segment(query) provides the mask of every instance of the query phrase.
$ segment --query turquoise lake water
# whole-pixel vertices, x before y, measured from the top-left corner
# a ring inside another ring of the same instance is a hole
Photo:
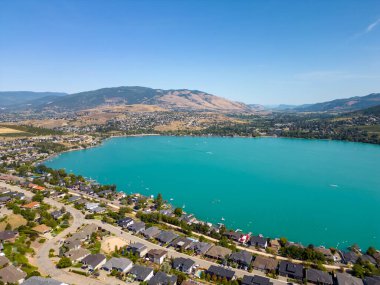
[[[305,245],[312,244],[344,248],[354,243],[358,244],[364,249],[371,245],[380,248],[380,146],[365,144],[334,141],[270,138],[218,138],[149,136],[145,137],[114,138],[95,148],[66,153],[47,161],[46,165],[55,168],[64,168],[68,171],[95,179],[102,183],[117,184],[119,190],[129,193],[139,192],[148,195],[160,193],[168,200],[173,197],[172,203],[177,206],[184,206],[186,211],[193,213],[200,219],[215,223],[221,222],[222,216],[227,227],[272,237],[286,236],[289,240],[301,242]]]

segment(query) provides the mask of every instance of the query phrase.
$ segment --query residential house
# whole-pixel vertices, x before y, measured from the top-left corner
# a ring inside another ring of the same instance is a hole
[[[40,203],[35,201],[33,201],[27,204],[22,205],[21,208],[28,209],[36,209],[40,207]]]
[[[180,257],[174,259],[172,265],[173,269],[189,274],[191,274],[195,267],[195,261],[191,260],[193,259]]]
[[[0,232],[0,242],[6,242],[4,241],[11,242],[13,243],[16,240],[18,236],[18,232],[17,231],[5,230]]]
[[[1,196],[0,199],[0,205],[3,205],[11,201],[12,199],[10,196],[6,195],[5,196]]]
[[[333,281],[332,276],[328,273],[320,270],[314,269],[307,269],[306,272],[305,278],[307,282],[320,285],[333,285]]]
[[[81,262],[86,256],[90,255],[90,251],[86,249],[82,248],[77,248],[79,249],[74,249],[70,250],[64,254],[66,257],[70,258],[71,261],[76,262]]]
[[[330,249],[327,249],[323,247],[315,247],[314,249],[315,251],[320,253],[324,255],[325,259],[328,260],[332,261],[334,260],[334,256],[331,251]]]
[[[72,196],[70,197],[69,197],[67,201],[70,203],[80,200],[82,198],[79,196]]]
[[[337,280],[336,284],[339,285],[363,285],[363,280],[359,278],[355,277],[351,275],[350,274],[337,272],[336,275],[336,280]]]
[[[33,276],[31,277],[22,283],[22,285],[69,285],[69,284],[50,278],[45,278],[38,276]]]
[[[159,235],[161,231],[162,230],[160,230],[156,227],[153,226],[153,227],[148,228],[143,231],[142,233],[144,237],[148,239],[152,239]]]
[[[347,251],[349,252],[341,252],[342,259],[343,263],[348,264],[355,264],[359,257],[356,253],[352,251]]]
[[[229,260],[239,265],[240,267],[247,268],[249,267],[251,263],[253,258],[252,254],[248,252],[243,250],[244,251],[235,252],[230,255]]]
[[[148,285],[176,285],[177,281],[177,276],[173,275],[168,275],[165,273],[161,271],[159,271],[148,281]]]
[[[102,267],[103,270],[110,271],[115,270],[119,272],[124,273],[128,272],[132,267],[133,265],[132,261],[126,258],[119,258],[113,257],[105,263]]]
[[[205,242],[194,242],[189,246],[189,250],[191,250],[195,252],[195,254],[200,255],[202,255],[206,253],[213,245],[209,243]]]
[[[179,237],[178,237],[171,242],[170,245],[171,246],[178,250],[187,250],[193,242],[192,240],[186,237],[181,236]]]
[[[277,254],[279,251],[281,247],[280,243],[278,239],[274,239],[270,240],[269,244],[269,248],[275,253]]]
[[[229,257],[232,252],[233,251],[229,249],[221,246],[213,246],[206,252],[205,256],[210,258],[222,260]]]
[[[274,285],[272,284],[274,283],[270,282],[270,279],[262,276],[256,275],[252,276],[244,275],[242,279],[241,285]]]
[[[5,284],[9,284],[7,283],[14,284],[21,284],[24,280],[27,275],[26,273],[18,268],[11,264],[7,266],[0,269],[0,280]]]
[[[53,219],[57,220],[61,218],[64,214],[65,213],[60,210],[55,210],[57,211],[54,211],[50,213]]]
[[[261,256],[257,256],[253,262],[252,265],[253,268],[260,271],[267,273],[274,272],[276,272],[278,265],[278,261],[272,258],[265,257]]]
[[[129,245],[126,250],[132,252],[133,254],[137,254],[139,257],[143,257],[147,254],[148,250],[147,246],[141,243],[133,243]]]
[[[242,233],[238,232],[230,231],[224,234],[224,236],[225,236],[229,239],[234,241],[237,242],[239,241],[242,235]]]
[[[33,230],[40,234],[45,234],[50,233],[52,229],[50,229],[52,228],[43,224],[39,224],[41,225],[38,225],[32,228],[32,230]]]
[[[99,203],[95,203],[89,202],[85,204],[85,206],[86,210],[91,211],[96,208],[99,207]]]
[[[150,249],[146,255],[146,256],[150,261],[161,265],[166,257],[167,257],[168,252],[164,250],[158,249]]]
[[[0,268],[2,268],[10,263],[9,259],[5,256],[4,255],[0,255]]]
[[[128,226],[127,229],[132,232],[136,234],[140,233],[145,230],[145,223],[143,222],[134,222],[134,223]]]
[[[235,279],[235,271],[227,269],[223,267],[219,266],[211,265],[207,271],[206,272],[206,273],[212,275],[210,276],[215,276],[222,279],[225,278],[229,281]]]
[[[105,255],[101,254],[91,254],[82,259],[82,264],[84,264],[90,271],[94,271],[98,269],[103,266],[106,262],[107,261]]]
[[[161,231],[155,238],[162,244],[167,244],[174,240],[174,239],[178,237],[178,235],[171,231]]]
[[[134,265],[130,271],[129,272],[129,276],[132,276],[136,281],[145,282],[149,280],[153,277],[153,273],[154,273],[153,269],[151,268],[139,265]]]
[[[367,254],[363,254],[363,255],[359,257],[361,261],[366,262],[368,262],[374,265],[376,265],[377,262],[376,261],[372,256]]]
[[[124,218],[123,218],[119,220],[118,220],[117,224],[124,229],[129,228],[127,227],[131,225],[134,224],[134,220],[132,218],[126,217]]]
[[[251,236],[251,237],[249,241],[249,245],[252,246],[265,249],[268,245],[267,239],[261,236]]]
[[[370,277],[368,276],[364,278],[364,284],[367,285],[380,285],[380,276],[372,276]]]
[[[282,276],[302,281],[303,280],[303,276],[304,268],[302,264],[296,264],[288,261],[282,260],[279,265],[279,275]]]

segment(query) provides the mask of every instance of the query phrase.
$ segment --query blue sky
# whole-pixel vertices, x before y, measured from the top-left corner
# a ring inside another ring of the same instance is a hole
[[[295,104],[316,102],[351,96],[359,96],[380,91],[380,0],[374,0],[298,0],[227,1],[219,0],[170,1],[126,0],[66,0],[0,0],[0,90],[62,91],[70,93],[112,86],[135,85],[166,89],[177,88],[197,89],[228,98],[249,103],[272,104],[282,103]]]

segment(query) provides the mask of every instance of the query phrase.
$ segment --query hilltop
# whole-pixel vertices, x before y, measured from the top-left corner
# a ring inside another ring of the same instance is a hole
[[[96,90],[77,93],[64,96],[52,96],[48,98],[50,100],[41,100],[41,98],[26,102],[22,104],[11,106],[14,108],[21,107],[25,107],[27,102],[30,108],[34,110],[75,111],[91,109],[107,106],[138,105],[150,105],[159,107],[165,110],[188,111],[205,111],[228,112],[247,112],[252,111],[250,107],[242,103],[236,102],[201,91],[184,89],[178,89],[166,90],[135,86],[121,86],[123,87],[104,88]]]

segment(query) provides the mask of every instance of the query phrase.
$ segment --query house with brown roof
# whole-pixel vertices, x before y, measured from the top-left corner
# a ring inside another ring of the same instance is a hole
[[[41,225],[37,225],[31,229],[37,232],[40,234],[46,234],[52,231],[51,227],[47,226],[44,224],[39,224]]]
[[[279,249],[280,251],[281,246],[278,239],[274,239],[270,240],[269,244],[269,248],[275,253],[278,253]]]
[[[25,272],[17,268],[13,265],[9,265],[5,267],[0,269],[0,280],[5,284],[9,284],[7,283],[14,284],[21,284],[24,280],[27,275]]]
[[[151,249],[146,255],[146,256],[150,261],[158,264],[162,264],[167,256],[168,252],[164,250],[158,249]]]
[[[205,256],[211,258],[215,259],[224,260],[227,256],[227,258],[231,255],[232,251],[232,250],[229,249],[221,246],[213,246],[206,252]]]
[[[253,262],[252,265],[253,268],[260,271],[267,273],[271,272],[275,272],[278,266],[278,261],[272,258],[269,258],[261,256],[257,256]]]

